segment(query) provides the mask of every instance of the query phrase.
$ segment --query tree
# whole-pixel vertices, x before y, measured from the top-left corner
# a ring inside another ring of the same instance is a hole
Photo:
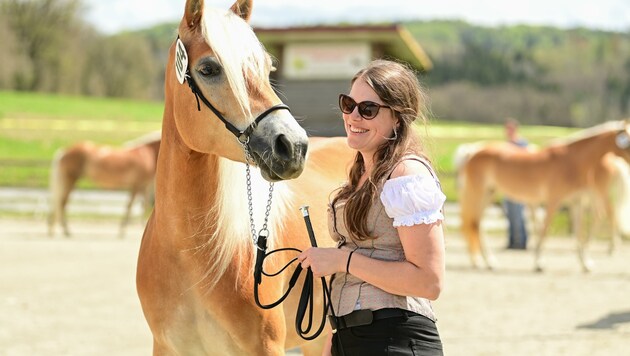
[[[82,4],[80,0],[1,0],[0,5],[0,15],[4,16],[20,47],[17,52],[23,52],[28,58],[31,63],[31,75],[16,82],[16,89],[23,90],[61,92],[77,92],[80,85],[76,83],[81,72],[81,58],[84,53],[80,50],[83,46],[86,32],[94,32],[79,17]]]
[[[2,45],[3,49],[0,53],[0,79],[0,89],[13,89],[22,83],[30,81],[31,63],[30,59],[26,56],[15,35],[12,29],[7,23],[6,14],[0,12],[0,38],[2,38]]]
[[[83,77],[90,78],[83,91],[92,95],[99,95],[145,99],[149,99],[154,90],[153,85],[157,71],[151,53],[148,42],[139,36],[123,34],[104,38],[90,46],[90,54]]]

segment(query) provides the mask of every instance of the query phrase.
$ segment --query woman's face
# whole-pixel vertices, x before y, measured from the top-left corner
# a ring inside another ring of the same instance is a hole
[[[347,139],[348,146],[362,153],[365,158],[369,157],[370,159],[377,148],[390,138],[394,136],[394,128],[396,124],[396,119],[391,109],[383,107],[379,109],[378,113],[372,120],[367,120],[359,116],[358,107],[355,107],[353,111],[349,114],[342,113]],[[349,96],[357,103],[365,101],[371,101],[381,105],[385,105],[376,93],[362,78],[358,78],[352,86]]]

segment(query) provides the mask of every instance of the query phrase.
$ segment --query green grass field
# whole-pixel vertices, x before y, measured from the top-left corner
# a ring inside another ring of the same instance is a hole
[[[161,127],[163,104],[159,102],[141,102],[118,99],[63,96],[31,93],[0,92],[0,176],[0,186],[47,187],[49,163],[57,149],[82,140],[90,140],[103,144],[118,145]],[[503,127],[499,125],[489,125],[435,120],[429,126],[428,133],[427,148],[441,177],[443,187],[449,201],[456,201],[455,181],[452,158],[457,146],[463,143],[485,140],[503,140]],[[575,130],[561,127],[523,126],[520,131],[531,143],[543,145],[552,139],[568,135]],[[81,182],[80,187],[91,187],[90,182]]]

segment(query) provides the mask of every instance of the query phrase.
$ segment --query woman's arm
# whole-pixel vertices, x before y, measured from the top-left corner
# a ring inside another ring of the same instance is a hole
[[[441,291],[445,267],[444,256],[444,247],[442,227],[440,221],[432,224],[420,224],[407,227],[403,226],[398,228],[399,234],[405,255],[405,261],[386,261],[375,259],[356,253],[352,254],[349,266],[349,272],[359,278],[392,294],[407,296],[416,296],[434,300],[438,297]],[[349,254],[349,250],[342,250],[334,248],[310,248],[297,256],[303,268],[311,267],[315,278],[331,275],[338,272],[345,272]]]
[[[433,300],[437,299],[441,292],[445,266],[443,234],[441,223],[437,222],[433,224],[420,224],[407,227],[399,227],[398,231],[404,251],[406,260],[402,262],[392,262],[373,259],[363,255],[353,254],[349,268],[350,273],[363,280],[392,294],[407,296],[417,296]]]
[[[443,231],[441,221],[430,224],[418,224],[411,226],[402,226],[397,228],[406,260],[401,262],[384,261],[370,258],[356,253],[352,255],[349,267],[349,272],[359,278],[392,294],[407,296],[417,296],[433,300],[437,298],[441,292],[445,266],[444,255],[445,255]],[[327,276],[339,272],[345,272],[349,255],[349,250],[312,248],[303,252],[298,258],[304,268],[311,267],[315,277]],[[422,163],[415,161],[404,161],[393,171],[392,178],[408,175],[432,175]]]

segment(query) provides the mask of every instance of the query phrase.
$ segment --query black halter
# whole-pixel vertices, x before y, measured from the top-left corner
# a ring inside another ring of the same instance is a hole
[[[227,129],[234,134],[241,143],[245,143],[249,142],[249,138],[256,125],[272,112],[277,110],[284,109],[290,112],[290,108],[284,104],[277,104],[269,108],[262,113],[244,130],[240,130],[227,120],[225,118],[221,112],[208,101],[199,88],[191,74],[189,67],[187,67],[186,70],[185,80],[187,81],[188,85],[195,96],[197,100],[198,111],[201,111],[201,107],[199,101],[200,100],[216,115],[218,119],[222,121]]]

